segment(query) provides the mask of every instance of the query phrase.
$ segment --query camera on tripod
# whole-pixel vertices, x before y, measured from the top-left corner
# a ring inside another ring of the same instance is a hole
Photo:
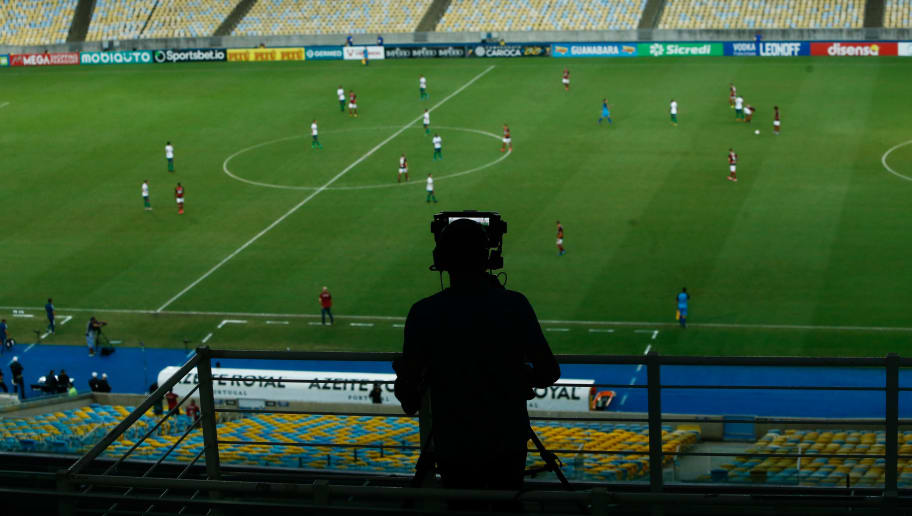
[[[481,225],[484,230],[487,239],[486,246],[490,251],[485,268],[492,271],[503,268],[502,246],[503,236],[507,231],[507,224],[497,212],[467,210],[463,211],[448,211],[435,214],[431,224],[431,231],[435,239],[435,243],[439,246],[441,236],[448,225],[457,220],[466,219],[476,222]],[[435,271],[443,270],[435,256],[435,262],[429,269]]]

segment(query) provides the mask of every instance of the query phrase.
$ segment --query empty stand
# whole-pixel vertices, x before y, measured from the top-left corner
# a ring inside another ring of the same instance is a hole
[[[0,42],[7,45],[43,45],[61,43],[65,42],[79,0],[32,0],[28,1],[6,0],[0,0]]]
[[[201,37],[211,36],[219,25],[233,9],[238,0],[160,0],[142,36],[146,38]]]
[[[459,32],[466,31],[513,31],[536,30],[620,30],[637,28],[640,16],[648,0],[566,0],[559,2],[547,0],[453,0],[437,27],[437,31]]]
[[[883,26],[887,28],[908,28],[912,27],[912,0],[885,0],[885,13],[883,22]]]
[[[309,1],[303,0],[259,0],[245,17],[239,22],[232,35],[256,36],[265,35],[332,34],[370,34],[400,32],[414,32],[433,0],[417,0],[409,2],[390,0],[351,0],[344,2],[337,2],[326,0]]]
[[[94,41],[132,39],[138,38],[155,5],[155,0],[97,0],[93,16],[86,37],[86,41]]]
[[[829,29],[862,28],[866,0],[667,0],[658,29],[760,29],[783,28],[808,29]]]

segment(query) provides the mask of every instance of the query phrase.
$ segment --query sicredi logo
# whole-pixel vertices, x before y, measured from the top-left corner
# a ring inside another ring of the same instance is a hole
[[[710,44],[695,46],[687,46],[671,44],[666,47],[667,55],[671,56],[690,55],[710,55],[712,49]]]
[[[760,56],[773,56],[777,57],[782,56],[799,56],[801,48],[801,43],[797,42],[771,42],[769,43],[761,43],[760,52]]]
[[[649,51],[650,55],[658,57],[664,55],[665,47],[660,43],[654,43],[649,47]]]

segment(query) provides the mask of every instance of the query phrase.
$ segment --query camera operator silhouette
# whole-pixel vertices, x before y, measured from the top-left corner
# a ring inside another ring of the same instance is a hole
[[[560,368],[545,339],[533,308],[523,294],[503,288],[486,269],[500,267],[489,256],[490,243],[484,226],[472,220],[462,218],[449,222],[438,235],[434,270],[448,271],[451,286],[412,305],[406,321],[402,356],[392,364],[396,372],[395,393],[407,415],[430,410],[432,446],[426,447],[416,469],[421,476],[422,460],[429,460],[436,464],[445,488],[463,488],[517,490],[522,488],[530,429],[526,402],[533,397],[533,388],[545,388],[555,383],[560,376]],[[433,452],[430,459],[424,457],[431,448]]]

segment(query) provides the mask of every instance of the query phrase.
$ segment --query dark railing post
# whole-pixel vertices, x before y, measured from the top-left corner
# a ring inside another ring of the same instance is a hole
[[[885,396],[886,400],[885,413],[885,429],[886,433],[885,452],[885,478],[884,485],[886,497],[896,497],[898,493],[897,489],[898,465],[898,440],[899,390],[899,367],[900,357],[894,353],[889,353],[885,359],[886,371],[886,383]]]
[[[649,441],[649,479],[651,492],[663,492],[662,441],[661,386],[659,354],[653,350],[646,354],[647,384]]]
[[[220,480],[220,474],[218,442],[214,397],[213,380],[211,368],[211,355],[209,347],[201,347],[196,349],[196,353],[200,358],[197,368],[200,399],[200,421],[202,427],[207,475],[210,480]]]

